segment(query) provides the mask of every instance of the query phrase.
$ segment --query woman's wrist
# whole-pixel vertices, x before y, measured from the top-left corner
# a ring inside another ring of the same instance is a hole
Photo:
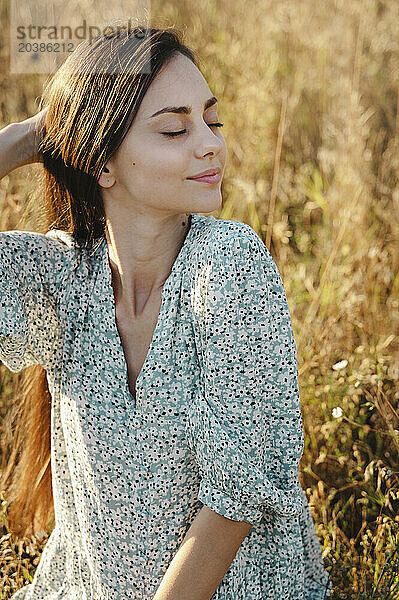
[[[37,162],[43,162],[42,154],[39,151],[39,146],[43,138],[45,127],[45,123],[48,107],[46,107],[32,116],[20,122],[14,122],[0,130],[0,179],[13,170],[21,166]]]
[[[8,125],[0,130],[0,179],[18,167],[38,161],[36,148],[34,124],[27,120],[22,122],[15,122]]]

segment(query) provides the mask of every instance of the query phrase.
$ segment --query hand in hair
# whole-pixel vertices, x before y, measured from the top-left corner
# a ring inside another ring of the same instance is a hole
[[[44,133],[46,116],[49,108],[46,106],[36,114],[22,121],[20,124],[25,125],[28,133],[28,138],[31,143],[31,158],[30,162],[43,162],[43,157],[39,148],[42,141]]]

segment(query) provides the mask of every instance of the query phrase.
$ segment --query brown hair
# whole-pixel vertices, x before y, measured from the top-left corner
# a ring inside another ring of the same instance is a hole
[[[176,53],[182,53],[199,66],[195,53],[182,43],[182,33],[172,27],[154,28],[141,25],[132,28],[128,25],[118,25],[117,29],[111,24],[101,37],[82,42],[60,67],[45,87],[43,96],[44,106],[48,106],[41,150],[44,168],[44,209],[46,229],[60,229],[69,232],[81,245],[88,246],[105,233],[105,214],[98,180],[106,163],[119,147],[131,126],[143,98],[154,78]],[[8,503],[7,526],[12,535],[23,536],[48,528],[50,519],[54,520],[54,510],[52,488],[50,429],[51,399],[44,367],[35,364],[23,371],[20,404],[10,417],[8,451],[2,453],[3,463],[0,485]]]

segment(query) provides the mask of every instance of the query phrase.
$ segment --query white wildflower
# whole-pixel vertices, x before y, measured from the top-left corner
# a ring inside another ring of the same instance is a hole
[[[345,359],[334,364],[332,367],[333,370],[340,370],[346,367],[348,363],[349,362]]]
[[[338,418],[342,416],[343,414],[342,408],[338,406],[338,407],[333,408],[332,412],[332,416],[335,418]]]

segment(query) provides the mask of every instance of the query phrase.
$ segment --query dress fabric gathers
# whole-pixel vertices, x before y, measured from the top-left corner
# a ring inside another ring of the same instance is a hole
[[[45,369],[51,397],[51,470],[56,524],[45,546],[32,582],[14,593],[13,600],[151,600],[193,520],[203,505],[230,519],[253,524],[211,600],[321,600],[331,595],[332,585],[322,561],[322,553],[307,499],[299,481],[299,463],[305,446],[300,404],[296,349],[286,294],[276,265],[262,240],[248,224],[192,213],[188,232],[162,289],[162,302],[151,344],[136,383],[136,398],[129,392],[126,362],[115,319],[115,306],[107,242],[104,235],[87,248],[66,231],[54,229],[44,234],[17,230],[0,232],[0,359],[12,373],[38,363]]]

